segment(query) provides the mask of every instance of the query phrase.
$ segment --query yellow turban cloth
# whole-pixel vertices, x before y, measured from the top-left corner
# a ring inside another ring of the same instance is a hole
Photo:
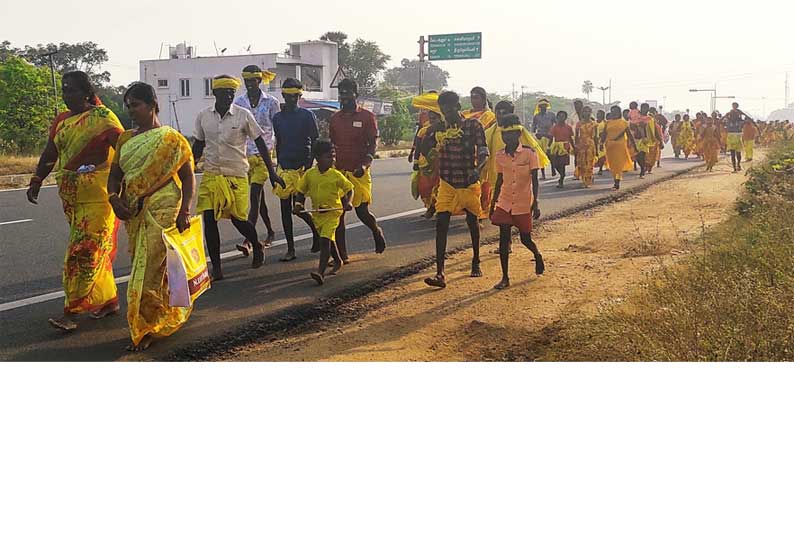
[[[546,105],[548,109],[549,108],[551,107],[550,101],[548,99],[542,98],[544,99],[540,99],[537,103],[534,111],[534,115],[536,115],[540,113],[540,106],[542,105]]]
[[[281,90],[282,94],[289,94],[287,95],[296,94],[301,94],[303,93],[303,89],[299,88],[289,87],[287,88],[282,88]]]
[[[438,93],[426,93],[412,98],[412,105],[416,108],[434,112],[438,114],[442,114],[438,102]]]
[[[212,79],[212,90],[219,89],[226,89],[237,90],[240,86],[240,81],[234,78],[221,78],[219,79]]]
[[[276,76],[276,73],[266,70],[260,70],[262,71],[250,72],[243,71],[241,76],[245,79],[254,79],[258,78],[262,80],[262,83],[267,84],[274,80]]]

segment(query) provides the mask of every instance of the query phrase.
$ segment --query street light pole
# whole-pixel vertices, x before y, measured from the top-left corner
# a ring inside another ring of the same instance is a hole
[[[523,85],[521,85],[521,115],[522,125],[526,125],[525,105],[524,104],[524,91],[527,87]]]
[[[715,108],[716,100],[715,102],[716,90],[716,84],[715,87],[711,89],[689,89],[689,92],[708,92],[712,93],[712,96],[710,100],[711,106],[711,112],[713,112]]]
[[[603,86],[597,87],[598,89],[602,91],[602,104],[605,109],[606,107],[606,91],[610,89],[611,85],[609,86]]]

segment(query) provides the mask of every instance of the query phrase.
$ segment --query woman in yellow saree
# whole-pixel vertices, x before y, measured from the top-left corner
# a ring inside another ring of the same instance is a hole
[[[613,189],[618,190],[624,173],[631,170],[633,166],[633,160],[629,150],[629,143],[634,144],[632,134],[629,128],[629,122],[623,119],[621,114],[621,110],[619,106],[613,106],[603,132],[601,136],[601,140],[605,147],[607,167],[613,175],[614,181]]]
[[[695,149],[694,130],[688,114],[685,114],[677,136],[677,143],[684,155],[686,160]]]
[[[464,110],[460,113],[465,119],[472,118],[479,120],[485,131],[496,123],[496,115],[490,108],[488,103],[486,91],[481,87],[475,87],[471,89],[470,98],[472,105],[471,109]]]
[[[70,226],[69,241],[64,259],[63,282],[65,297],[63,317],[48,319],[50,325],[67,332],[77,329],[75,315],[88,311],[95,320],[119,311],[119,305],[112,267],[116,249],[116,234],[118,223],[108,202],[107,182],[114,146],[123,128],[116,116],[99,101],[86,74],[78,71],[65,73],[62,78],[62,96],[69,110],[57,116],[52,125],[49,138],[27,192],[29,202],[36,204],[43,180],[54,170],[63,209]]]
[[[593,184],[594,174],[593,170],[595,163],[597,151],[597,133],[598,125],[591,117],[592,111],[589,106],[584,106],[580,115],[580,121],[576,123],[575,138],[576,157],[577,169],[581,180],[585,188],[589,187]]]
[[[180,133],[170,127],[161,125],[157,116],[159,109],[153,87],[144,83],[133,83],[125,93],[124,103],[138,128],[124,132],[119,138],[116,153],[108,183],[111,204],[115,213],[124,220],[129,239],[132,267],[127,293],[127,314],[132,344],[128,349],[136,351],[147,349],[155,337],[170,336],[188,320],[192,307],[173,307],[169,305],[169,292],[166,273],[166,247],[162,237],[163,230],[176,225],[180,233],[189,227],[191,202],[195,187],[192,153],[188,142]]]
[[[702,147],[706,165],[706,171],[710,172],[719,160],[719,155],[721,147],[720,129],[715,123],[714,118],[708,117],[705,125],[702,131]]]

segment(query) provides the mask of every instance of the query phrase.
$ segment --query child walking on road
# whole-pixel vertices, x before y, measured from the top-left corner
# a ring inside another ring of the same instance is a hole
[[[493,287],[498,290],[506,288],[510,285],[508,272],[509,248],[512,227],[518,227],[522,244],[532,252],[535,258],[535,274],[543,274],[545,267],[542,256],[531,237],[532,225],[533,183],[537,188],[539,163],[537,154],[531,148],[520,145],[521,124],[517,116],[513,115],[505,118],[505,126],[501,135],[506,147],[496,153],[497,178],[494,197],[491,206],[491,222],[500,227],[500,260],[502,272],[502,280]]]
[[[335,153],[331,142],[326,140],[318,140],[314,145],[313,151],[317,164],[306,172],[296,185],[297,191],[294,215],[305,212],[303,204],[307,195],[311,200],[312,208],[312,220],[320,238],[320,255],[318,271],[309,275],[321,286],[324,282],[325,276],[330,256],[334,261],[333,269],[327,274],[335,275],[343,265],[335,241],[335,233],[340,223],[340,218],[344,211],[352,210],[351,199],[354,186],[341,172],[334,168]]]

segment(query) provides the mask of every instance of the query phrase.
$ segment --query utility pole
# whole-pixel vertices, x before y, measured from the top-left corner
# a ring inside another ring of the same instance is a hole
[[[524,91],[527,87],[523,85],[521,85],[521,96],[520,100],[521,106],[521,117],[522,125],[526,125],[525,105],[524,104]]]
[[[612,104],[612,81],[610,77],[609,81],[609,85],[608,87],[609,93],[609,103]]]
[[[54,64],[53,57],[59,51],[56,49],[41,55],[41,57],[48,57],[51,72],[51,76],[53,92],[53,105],[56,118],[59,113],[58,106],[58,98],[56,81],[55,76]]]
[[[611,84],[610,86],[603,86],[597,87],[598,89],[602,91],[602,104],[605,109],[606,107],[606,91],[610,89]]]
[[[716,97],[716,83],[714,88],[708,89],[689,89],[689,92],[707,92],[711,93],[710,103],[711,105],[711,112],[715,111]]]
[[[789,73],[787,70],[785,80],[785,99],[784,108],[788,108],[789,104]]]
[[[419,46],[419,93],[420,95],[424,93],[423,84],[423,69],[426,56],[425,49],[425,45],[427,41],[423,35],[420,37],[418,42]]]

